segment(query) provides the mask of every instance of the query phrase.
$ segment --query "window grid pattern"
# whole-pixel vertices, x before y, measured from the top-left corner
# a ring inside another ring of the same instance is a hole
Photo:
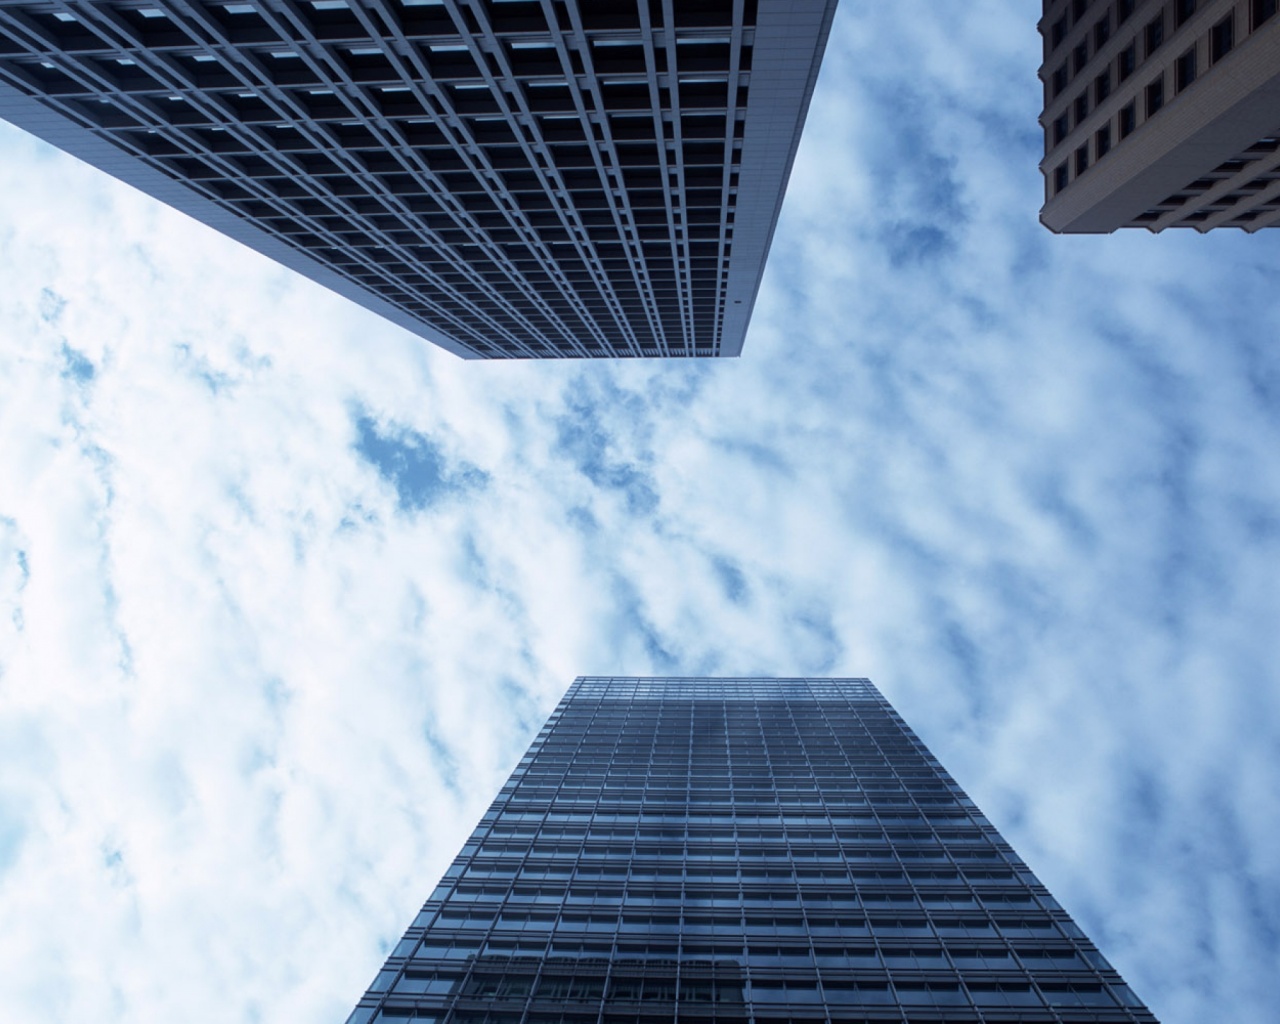
[[[1258,0],[1096,0],[1047,0],[1040,28],[1044,41],[1043,79],[1046,198],[1051,199],[1123,145],[1145,123],[1173,106],[1178,96],[1208,74],[1256,31],[1275,28],[1277,4]],[[1224,225],[1253,231],[1280,223],[1280,187],[1272,188],[1271,162],[1257,163],[1273,151],[1270,137],[1262,138],[1222,167],[1242,161],[1251,166],[1248,175],[1225,174],[1220,166],[1125,225],[1160,231],[1167,227],[1194,227],[1201,231]]]
[[[349,1020],[353,1024],[398,1020],[543,1022],[780,1021],[1153,1022],[1154,1018],[868,680],[580,679],[575,681]]]
[[[636,0],[491,0],[256,0],[247,4],[188,0],[0,0],[0,82],[6,83],[378,296],[476,356],[714,356],[721,352],[755,38],[757,0]],[[781,193],[742,198],[777,210]],[[743,258],[763,264],[763,251],[753,244]]]

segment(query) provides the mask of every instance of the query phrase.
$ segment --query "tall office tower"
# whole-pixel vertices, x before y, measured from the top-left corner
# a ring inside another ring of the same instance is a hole
[[[1275,0],[1045,0],[1042,20],[1045,152],[1041,167],[1047,186],[1041,221],[1054,232],[1095,233],[1142,226],[1156,232],[1169,227],[1192,227],[1202,232],[1225,225],[1251,232],[1280,223],[1280,21]]]
[[[701,1024],[985,1022],[1131,1024],[1156,1020],[871,684],[863,679],[580,679],[575,681],[377,977],[347,1024],[413,1020],[455,1024]]]
[[[835,6],[833,0],[159,0],[0,0],[0,118],[5,118],[459,355],[471,358],[661,356],[733,356],[740,352]]]

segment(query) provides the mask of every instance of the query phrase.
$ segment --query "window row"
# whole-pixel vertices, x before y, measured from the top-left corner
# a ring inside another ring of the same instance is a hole
[[[567,973],[564,969],[548,968],[539,973],[528,971],[497,974],[406,971],[390,982],[389,990],[396,995],[448,998],[448,1003],[532,1001],[610,1004],[633,1002],[679,1004],[716,1003],[759,1004],[958,1005],[1000,1006],[1115,1007],[1131,1000],[1126,989],[1115,994],[1101,981],[1041,981],[1036,985],[1020,978],[987,981],[975,978],[924,981],[828,979],[751,979],[723,970],[678,978],[669,970],[640,974]],[[390,979],[379,978],[374,985],[386,985]]]
[[[1166,41],[1166,12],[1164,8],[1110,61],[1052,122],[1047,143],[1050,149],[1064,141],[1072,128],[1082,123],[1090,113],[1110,96],[1114,86],[1126,82],[1142,64],[1139,57],[1150,58]],[[1211,67],[1232,51],[1237,43],[1237,15],[1234,8],[1173,62],[1173,86],[1179,93],[1196,80],[1201,64]],[[1075,47],[1071,59],[1059,65],[1048,82],[1050,102],[1060,96],[1074,76],[1084,69],[1089,60],[1088,39]],[[1251,3],[1250,25],[1255,29],[1275,15],[1277,8],[1276,0]],[[1178,27],[1195,11],[1195,5],[1180,1],[1174,5],[1173,20]],[[1163,83],[1156,98],[1146,103],[1151,114],[1163,104]],[[1096,51],[1109,37],[1109,31],[1096,34]],[[1103,139],[1101,155],[1105,155],[1107,142]]]
[[[1125,139],[1164,108],[1168,97],[1178,95],[1191,86],[1199,76],[1202,50],[1207,52],[1211,63],[1215,63],[1228,53],[1235,42],[1229,16],[1211,30],[1209,35],[1177,57],[1168,73],[1163,69],[1142,87],[1137,96],[1122,107],[1075,148],[1069,159],[1061,161],[1052,171],[1051,192],[1055,195],[1109,154],[1115,143]],[[1052,122],[1049,144],[1050,150],[1065,141],[1072,130],[1082,124],[1090,115],[1090,94],[1086,92],[1079,95],[1073,104]],[[1094,105],[1100,105],[1111,93],[1109,69],[1096,79],[1093,88]]]

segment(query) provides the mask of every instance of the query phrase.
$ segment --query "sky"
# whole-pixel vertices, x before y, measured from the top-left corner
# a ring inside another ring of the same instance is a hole
[[[869,675],[1165,1024],[1274,1021],[1280,977],[1280,232],[1055,237],[1041,227],[1037,5],[1027,0],[841,5],[742,358],[715,362],[477,363],[458,359],[0,122],[0,923],[0,1001],[8,1022],[341,1022],[564,690],[576,674]]]

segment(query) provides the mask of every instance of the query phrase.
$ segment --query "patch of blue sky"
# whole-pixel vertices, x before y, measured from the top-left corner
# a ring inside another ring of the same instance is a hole
[[[93,362],[84,354],[64,342],[62,347],[63,371],[64,377],[78,384],[84,385],[92,382],[96,375],[96,368]]]
[[[710,443],[720,450],[728,454],[742,457],[755,468],[786,476],[794,476],[794,466],[775,445],[762,440],[747,439],[729,434],[724,434],[710,439]]]
[[[678,674],[684,670],[685,659],[673,639],[664,637],[661,630],[653,620],[634,581],[620,571],[611,574],[612,621],[607,632],[628,645],[637,641],[647,660],[648,667],[643,674],[664,675]]]
[[[421,732],[423,739],[430,751],[432,762],[439,774],[441,783],[456,798],[462,798],[465,794],[461,783],[458,757],[450,744],[440,735],[433,719],[428,719],[423,724]]]
[[[355,450],[396,492],[400,510],[408,514],[427,511],[449,498],[460,497],[489,486],[489,474],[467,461],[450,462],[437,442],[425,434],[394,424],[384,425],[367,412],[360,411],[355,414]]]
[[[1022,478],[1022,484],[1035,508],[1049,518],[1074,550],[1083,553],[1096,552],[1100,539],[1098,530],[1081,503],[1073,499],[1068,493],[1071,483],[1066,474],[1058,470],[1044,467],[1035,467]]]
[[[825,597],[811,588],[800,588],[787,581],[775,581],[779,619],[774,628],[780,631],[788,658],[793,667],[787,671],[816,676],[831,673],[846,653],[844,643],[835,625],[834,616],[835,609]],[[728,651],[731,665],[738,652]],[[777,674],[777,671],[762,671],[763,675]]]
[[[500,696],[521,730],[531,737],[541,726],[545,719],[546,711],[534,698],[527,685],[515,676],[503,676],[497,680],[497,688]]]
[[[971,714],[974,719],[982,719],[988,711],[989,701],[989,691],[985,677],[983,652],[964,624],[949,615],[944,615],[941,630],[942,647],[952,663],[948,675],[958,683],[967,697]]]
[[[746,575],[733,559],[722,555],[712,555],[711,562],[715,576],[726,598],[735,605],[744,606],[750,603],[751,594]]]
[[[570,395],[567,412],[557,419],[556,451],[568,459],[596,488],[621,493],[630,514],[634,516],[648,516],[656,512],[659,504],[658,491],[651,471],[648,466],[617,457],[613,453],[614,439],[605,426],[602,406],[583,395]],[[611,397],[618,397],[616,390]]]
[[[891,266],[900,269],[910,266],[923,266],[936,263],[956,252],[957,246],[952,234],[932,224],[913,224],[909,222],[896,222],[885,228],[882,238]]]
[[[233,375],[224,370],[217,369],[191,344],[183,342],[174,345],[175,362],[191,377],[202,383],[209,393],[216,396],[225,394],[232,389],[236,381]]]
[[[45,322],[55,326],[60,320],[67,305],[67,299],[56,292],[46,287],[41,290],[38,305],[39,316]]]
[[[565,510],[566,523],[585,536],[589,536],[598,532],[601,525],[590,509],[581,505],[577,505]]]

